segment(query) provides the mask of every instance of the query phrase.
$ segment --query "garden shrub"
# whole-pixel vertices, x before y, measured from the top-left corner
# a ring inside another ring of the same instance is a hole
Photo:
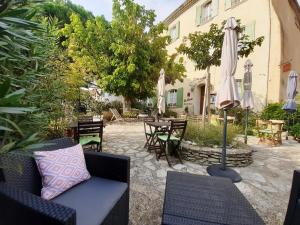
[[[137,117],[139,113],[138,111],[134,110],[132,111],[128,111],[123,113],[123,117],[126,118],[137,118]]]
[[[291,134],[298,140],[300,140],[300,123],[299,123],[295,124],[295,125],[291,127]]]
[[[275,120],[285,120],[287,119],[287,115],[286,111],[282,109],[283,105],[283,103],[271,103],[266,106],[261,113],[261,116],[260,116],[262,120],[268,120],[272,119]]]
[[[171,118],[171,117],[175,117],[176,119],[177,115],[177,112],[176,112],[172,110],[168,107],[167,106],[165,113],[164,112],[164,117]]]
[[[241,128],[244,128],[245,126],[246,112],[246,110],[240,107],[235,107],[237,108],[230,109],[228,112],[228,116],[236,117],[235,118],[235,124]],[[249,110],[248,119],[248,133],[249,135],[253,135],[253,130],[255,129],[256,125],[256,120],[258,119],[259,115],[253,111],[251,110]],[[223,110],[219,110],[219,116],[222,117],[223,117]],[[243,134],[243,129],[239,129]]]
[[[201,125],[203,124],[189,122],[186,131],[185,136],[185,140],[192,141],[196,143],[200,146],[204,146],[209,147],[219,146],[219,147],[223,145],[223,125],[216,125],[208,124],[204,126]],[[229,124],[228,126],[227,137],[227,141],[228,145],[233,145],[235,144],[235,140],[239,132],[239,128],[236,126]]]

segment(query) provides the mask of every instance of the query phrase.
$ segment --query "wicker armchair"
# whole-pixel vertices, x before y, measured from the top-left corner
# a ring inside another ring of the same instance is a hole
[[[101,225],[127,225],[129,218],[129,206],[130,158],[102,153],[85,153],[87,168],[93,178],[77,185],[54,199],[49,201],[43,200],[40,196],[41,186],[41,178],[34,160],[30,153],[17,152],[0,156],[0,164],[3,168],[0,171],[0,208],[1,214],[0,221],[0,225]],[[50,145],[44,146],[41,150],[53,150],[72,146],[74,144],[71,139],[65,138],[52,141]]]

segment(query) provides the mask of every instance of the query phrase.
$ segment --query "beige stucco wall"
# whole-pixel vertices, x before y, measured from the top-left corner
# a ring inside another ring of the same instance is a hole
[[[247,25],[255,21],[255,37],[264,36],[265,38],[262,47],[256,47],[254,52],[249,57],[252,61],[254,65],[253,70],[253,92],[255,100],[255,106],[256,110],[260,110],[267,102],[276,102],[281,100],[285,94],[284,86],[286,85],[285,78],[281,75],[282,49],[287,47],[286,45],[282,46],[282,40],[281,36],[282,30],[276,9],[271,2],[273,0],[246,0],[240,4],[232,8],[225,10],[225,5],[223,0],[219,0],[219,6],[218,15],[207,23],[200,26],[196,26],[196,7],[207,1],[205,0],[199,0],[196,4],[178,17],[168,26],[171,27],[180,21],[180,38],[168,46],[168,50],[170,54],[176,52],[176,49],[182,42],[183,37],[196,31],[207,31],[211,23],[215,23],[220,24],[229,17],[233,16],[237,19],[240,19],[243,25]],[[185,57],[185,65],[187,72],[187,77],[183,83],[177,82],[174,86],[168,85],[167,89],[184,87],[184,95],[185,105],[182,109],[173,109],[179,112],[182,111],[185,106],[189,107],[189,112],[195,114],[200,114],[200,91],[198,87],[191,91],[191,83],[195,83],[195,79],[200,79],[205,77],[205,71],[196,71],[193,63]],[[288,48],[284,54],[287,59],[292,58],[295,63],[295,69],[299,71],[299,53],[291,43],[287,46],[293,50],[291,52]],[[220,67],[213,67],[211,70],[213,91],[217,90],[220,79]],[[244,64],[247,58],[239,58],[236,73],[236,79],[242,79],[244,72]],[[291,32],[286,30],[291,26],[289,18],[284,18],[289,22],[282,21],[281,25],[287,23],[289,24],[284,26],[283,32]],[[283,11],[288,10],[288,1],[274,0],[280,5],[283,1],[285,6],[281,10]],[[288,41],[294,43],[294,39],[290,33],[285,39],[289,39]],[[188,92],[191,92],[191,100],[186,102]],[[296,36],[300,34],[300,32],[295,30]],[[201,82],[205,84],[205,79]]]
[[[296,71],[300,74],[300,52],[299,48],[300,44],[300,23],[296,21],[300,19],[296,14],[295,11],[297,8],[293,9],[289,1],[276,0],[272,0],[272,3],[277,16],[278,16],[280,25],[281,33],[281,49],[277,49],[279,51],[281,50],[281,59],[279,67],[280,67],[279,92],[279,100],[282,101],[285,99],[286,95],[287,80],[289,71],[283,72],[283,64],[291,63],[291,69]],[[298,89],[300,92],[300,88],[298,85]]]

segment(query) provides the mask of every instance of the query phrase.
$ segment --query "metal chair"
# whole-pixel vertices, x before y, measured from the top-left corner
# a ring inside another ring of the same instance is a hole
[[[82,146],[89,145],[97,145],[97,151],[101,152],[102,150],[103,131],[103,127],[104,127],[103,121],[89,122],[80,122],[79,120],[78,124],[77,137],[78,144],[79,142]]]
[[[145,142],[144,148],[148,147],[150,143],[151,139],[152,140],[154,133],[155,132],[153,132],[151,127],[146,124],[149,122],[155,122],[155,118],[153,117],[147,117],[143,119],[144,123],[144,129],[146,140],[146,144]],[[148,130],[147,128],[148,126]]]
[[[290,196],[288,207],[284,223],[284,225],[299,225],[300,223],[300,170],[295,170],[294,173],[292,186]]]
[[[187,124],[187,120],[182,121],[178,120],[172,120],[168,131],[167,134],[161,134],[157,136],[157,142],[159,143],[160,147],[159,151],[156,150],[156,156],[157,160],[159,160],[161,156],[166,156],[167,161],[169,166],[171,167],[171,164],[168,157],[168,147],[170,143],[174,152],[178,157],[180,162],[180,163],[184,164],[183,163],[180,150],[180,145],[185,133]]]

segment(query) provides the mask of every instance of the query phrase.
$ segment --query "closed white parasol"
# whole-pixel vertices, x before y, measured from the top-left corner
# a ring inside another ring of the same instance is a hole
[[[165,73],[164,69],[161,69],[157,87],[158,93],[158,98],[157,105],[159,113],[160,114],[165,113]]]

